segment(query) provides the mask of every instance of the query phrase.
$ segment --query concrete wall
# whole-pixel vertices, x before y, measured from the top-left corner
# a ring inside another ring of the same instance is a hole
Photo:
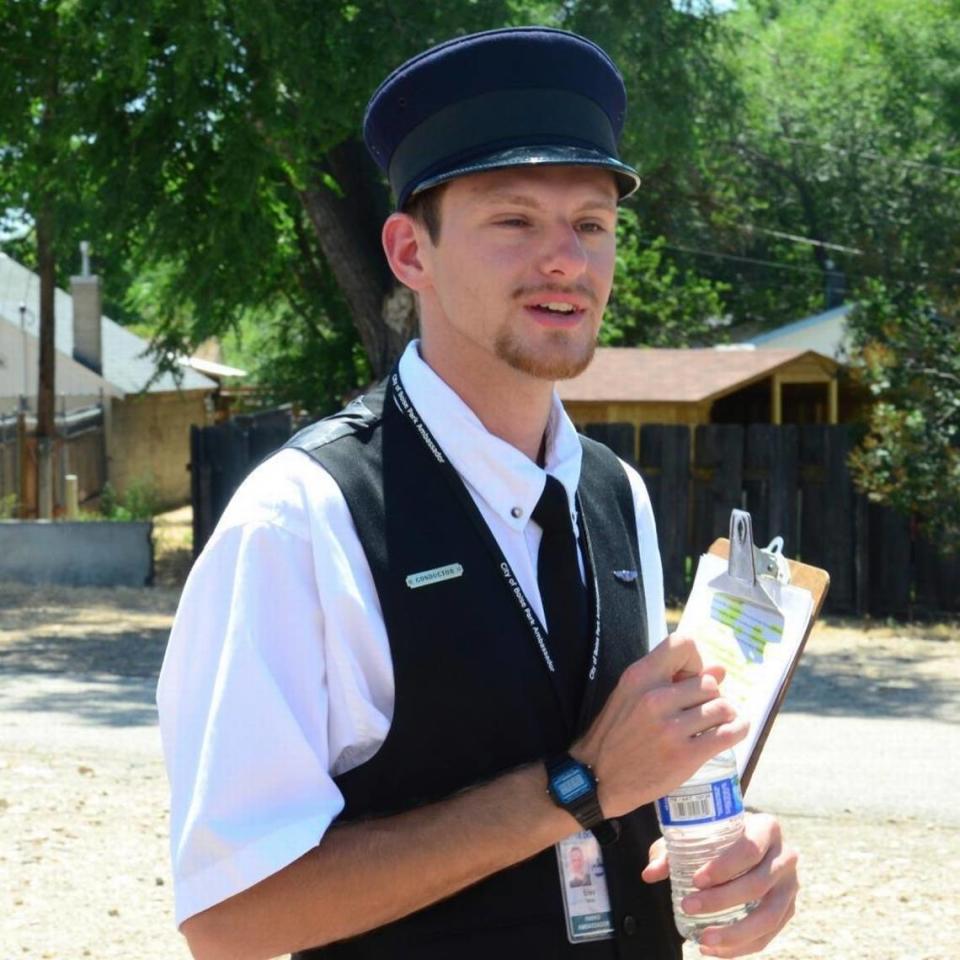
[[[175,506],[188,502],[190,498],[190,475],[188,469],[190,458],[189,434],[191,425],[205,426],[211,421],[204,404],[205,391],[172,391],[153,394],[133,395],[112,402],[108,430],[108,480],[121,495],[131,483],[149,480],[155,485],[162,506]]]
[[[129,522],[0,521],[0,579],[31,584],[54,584],[70,586],[143,586],[152,583],[153,572],[152,525],[151,521]]]

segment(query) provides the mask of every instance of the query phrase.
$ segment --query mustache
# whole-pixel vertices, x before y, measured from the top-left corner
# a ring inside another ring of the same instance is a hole
[[[585,298],[593,305],[598,305],[598,298],[592,287],[587,284],[581,283],[573,285],[565,285],[553,283],[546,283],[536,285],[519,287],[511,293],[514,299],[523,299],[533,295],[540,295],[549,293],[575,295]]]

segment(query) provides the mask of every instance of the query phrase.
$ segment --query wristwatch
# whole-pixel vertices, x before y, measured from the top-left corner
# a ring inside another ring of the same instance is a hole
[[[597,780],[589,766],[576,760],[568,754],[562,754],[545,761],[548,783],[548,793],[556,805],[570,813],[584,829],[593,831],[600,844],[612,843],[619,835],[616,822],[605,819],[597,794]]]

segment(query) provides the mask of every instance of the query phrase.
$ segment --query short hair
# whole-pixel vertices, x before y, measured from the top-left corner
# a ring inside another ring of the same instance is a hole
[[[404,212],[424,226],[433,245],[437,245],[440,237],[441,225],[441,199],[447,183],[443,183],[416,194],[405,205]]]

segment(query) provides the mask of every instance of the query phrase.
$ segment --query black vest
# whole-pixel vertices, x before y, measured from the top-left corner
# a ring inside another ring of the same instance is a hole
[[[344,494],[373,575],[390,644],[395,680],[395,709],[386,741],[371,759],[335,779],[347,802],[341,821],[386,815],[437,801],[467,786],[567,749],[573,739],[564,700],[583,682],[555,682],[490,549],[490,535],[458,476],[452,479],[383,385],[337,414],[302,431],[287,444],[308,454],[330,473]],[[652,805],[621,819],[619,839],[602,850],[617,932],[613,940],[571,945],[567,939],[556,856],[552,848],[430,907],[359,937],[295,954],[294,960],[488,960],[492,957],[679,960],[681,942],[673,926],[668,884],[646,885],[640,878],[650,844],[660,835]],[[624,668],[647,651],[646,618],[641,577],[631,582],[613,576],[613,570],[641,570],[630,484],[615,456],[606,447],[583,438],[583,465],[578,493],[581,543],[587,538],[588,584],[595,570],[601,618],[600,660],[577,709],[576,735],[585,730],[605,701]],[[407,586],[406,576],[456,563],[463,566],[464,575],[415,590]]]

